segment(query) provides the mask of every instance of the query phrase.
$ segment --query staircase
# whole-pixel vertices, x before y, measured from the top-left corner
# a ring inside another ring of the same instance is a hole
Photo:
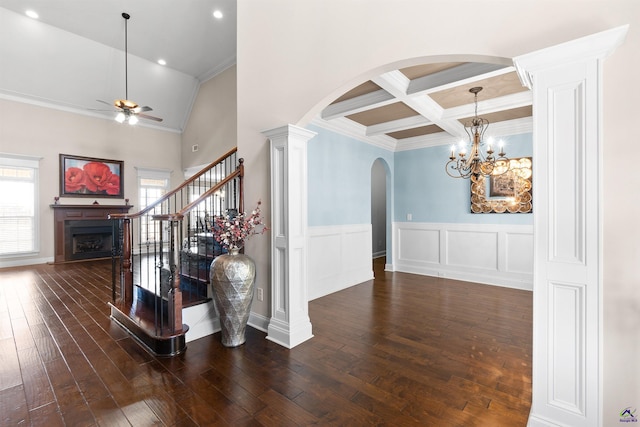
[[[183,323],[183,309],[192,308],[205,304],[213,305],[209,296],[209,267],[214,258],[223,252],[212,236],[213,217],[230,212],[243,212],[243,160],[237,158],[237,150],[233,149],[206,167],[157,201],[136,213],[111,214],[110,219],[119,223],[120,236],[114,236],[114,252],[112,258],[112,288],[111,317],[151,352],[159,356],[171,356],[186,350],[186,336],[189,326]]]

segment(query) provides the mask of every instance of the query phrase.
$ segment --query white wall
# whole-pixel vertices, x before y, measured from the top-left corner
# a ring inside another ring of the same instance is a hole
[[[9,265],[41,263],[53,260],[54,253],[53,230],[53,211],[49,206],[59,194],[59,153],[124,161],[124,197],[130,199],[129,203],[134,205],[133,213],[138,203],[137,178],[135,167],[171,170],[172,187],[183,181],[180,160],[180,134],[147,128],[142,125],[131,126],[104,119],[95,118],[37,106],[0,99],[0,152],[43,157],[40,163],[39,211],[40,215],[40,253],[26,257],[7,257],[0,261],[0,267]],[[91,204],[96,200],[102,204],[125,204],[124,199],[77,198],[65,197],[60,199],[60,204]]]
[[[232,66],[221,73],[201,84],[184,131],[182,135],[182,161],[183,169],[208,164],[233,148],[237,146],[237,125],[236,66]],[[193,145],[198,145],[198,151],[192,152]]]
[[[639,181],[633,167],[620,167],[620,157],[634,159],[640,156],[640,147],[634,137],[640,87],[637,83],[637,71],[640,65],[640,2],[633,0],[574,0],[502,1],[436,0],[369,1],[364,8],[362,2],[335,0],[281,1],[238,0],[238,148],[247,161],[247,197],[263,197],[268,212],[268,153],[266,140],[260,132],[290,123],[303,126],[333,99],[367,79],[390,69],[429,61],[487,59],[506,62],[516,56],[625,24],[631,24],[626,42],[604,63],[604,109],[604,262],[604,415],[605,425],[618,424],[619,412],[628,404],[640,408],[640,365],[637,360],[640,349],[640,289],[636,265],[640,256],[640,232],[634,225],[640,213],[640,202],[629,192]],[[269,253],[268,239],[253,239],[246,251],[256,259],[259,268],[268,269]],[[266,315],[269,305],[253,308]],[[460,31],[480,25],[482,31]]]

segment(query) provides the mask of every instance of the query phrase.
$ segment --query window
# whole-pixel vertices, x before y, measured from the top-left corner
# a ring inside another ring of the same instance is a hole
[[[38,175],[39,159],[23,156],[0,155],[0,202],[0,256],[9,255],[18,255],[38,252],[39,246],[37,206],[38,198]]]
[[[139,208],[142,210],[163,196],[168,190],[170,179],[170,171],[165,171],[137,168],[138,178]],[[149,220],[149,216],[141,216],[141,228],[140,243],[147,243],[154,242],[159,240],[159,230],[154,221]]]

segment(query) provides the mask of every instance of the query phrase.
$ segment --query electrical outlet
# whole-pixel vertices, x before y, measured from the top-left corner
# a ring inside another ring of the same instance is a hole
[[[198,144],[194,144],[193,146],[192,144],[192,152],[196,152],[200,149],[199,148]]]
[[[407,221],[411,221],[412,219],[412,215],[413,214],[409,213],[406,215]]]
[[[257,297],[258,301],[263,301],[264,299],[264,295],[263,288],[257,288]]]

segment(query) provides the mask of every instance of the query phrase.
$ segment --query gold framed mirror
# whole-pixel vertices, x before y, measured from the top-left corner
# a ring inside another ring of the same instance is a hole
[[[496,167],[493,174],[489,177],[481,176],[472,176],[470,185],[471,189],[471,213],[532,213],[532,157],[524,157],[509,160],[508,170],[503,172],[507,165],[506,163],[500,167]]]

